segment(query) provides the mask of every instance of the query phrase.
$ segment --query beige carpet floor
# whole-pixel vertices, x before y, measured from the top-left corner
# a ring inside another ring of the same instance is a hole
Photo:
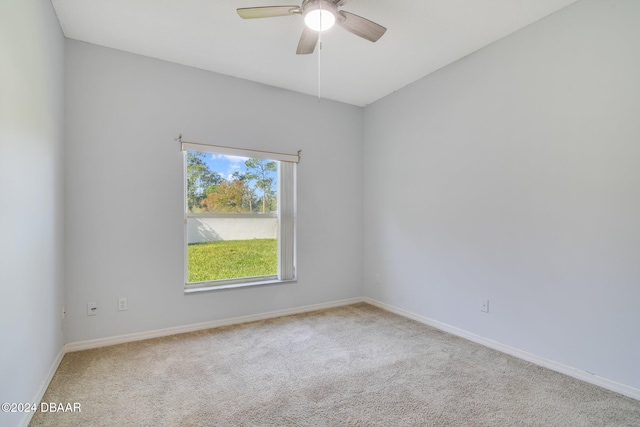
[[[65,356],[44,397],[43,402],[81,403],[81,413],[37,413],[31,421],[33,426],[640,426],[640,402],[523,361],[365,304],[346,307],[72,353]]]

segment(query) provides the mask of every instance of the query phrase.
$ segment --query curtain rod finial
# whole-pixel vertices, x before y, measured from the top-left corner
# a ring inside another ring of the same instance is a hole
[[[179,134],[179,137],[174,140],[177,141],[181,143],[182,143],[182,134]]]

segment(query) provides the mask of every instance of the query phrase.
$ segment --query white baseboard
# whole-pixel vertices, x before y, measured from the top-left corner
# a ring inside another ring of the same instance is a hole
[[[640,389],[635,388],[564,364],[550,360],[545,358],[501,343],[458,328],[408,311],[381,302],[367,297],[364,297],[363,301],[374,306],[433,327],[446,332],[524,360],[532,363],[595,385],[621,394],[640,401]]]
[[[91,340],[68,343],[64,347],[65,352],[72,352],[131,342],[172,335],[209,329],[262,320],[315,311],[359,303],[365,300],[361,297],[317,304],[252,315],[242,316],[206,322],[143,332],[117,336]]]
[[[65,350],[64,346],[63,346],[54,360],[51,365],[46,377],[42,383],[36,395],[32,401],[33,403],[37,403],[39,405],[49,385],[61,362],[65,354]],[[29,424],[35,412],[25,412],[19,424],[20,427],[28,427]]]

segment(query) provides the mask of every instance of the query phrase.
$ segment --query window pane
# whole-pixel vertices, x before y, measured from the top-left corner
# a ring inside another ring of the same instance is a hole
[[[277,247],[278,225],[278,219],[273,217],[263,217],[241,218],[189,218],[187,222],[188,283],[207,281],[273,275],[277,275],[278,263]]]
[[[295,278],[295,164],[267,159],[242,157],[243,153],[234,155],[195,151],[185,151],[186,225],[186,283],[191,284],[190,289],[215,285],[232,285],[274,280],[290,280]],[[216,281],[220,283],[207,284]]]
[[[236,213],[256,214],[277,213],[278,161],[187,151],[186,158],[187,213]]]

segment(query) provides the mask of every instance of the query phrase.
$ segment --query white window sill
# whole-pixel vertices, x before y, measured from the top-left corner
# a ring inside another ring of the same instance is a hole
[[[215,285],[207,286],[207,284],[203,284],[203,286],[191,288],[185,288],[184,291],[185,294],[193,294],[203,292],[226,290],[239,288],[243,288],[256,286],[271,285],[289,283],[297,282],[297,279],[281,280],[270,280],[250,282],[219,285]]]

